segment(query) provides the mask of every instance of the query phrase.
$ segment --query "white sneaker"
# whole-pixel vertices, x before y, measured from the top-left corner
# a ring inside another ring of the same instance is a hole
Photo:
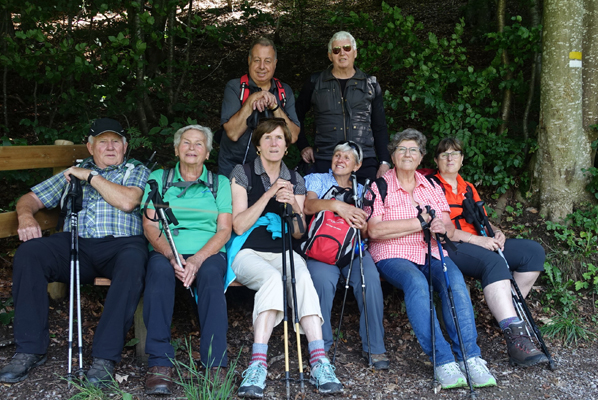
[[[451,362],[436,367],[436,373],[435,378],[440,384],[443,389],[447,389],[463,387],[467,386],[467,382],[465,377],[459,368],[456,362]]]
[[[467,364],[469,369],[470,376],[473,386],[477,388],[481,387],[496,386],[497,384],[495,377],[491,374],[489,370],[486,366],[487,362],[480,357],[472,357],[467,360]],[[465,366],[462,360],[459,364],[460,369],[465,375]]]

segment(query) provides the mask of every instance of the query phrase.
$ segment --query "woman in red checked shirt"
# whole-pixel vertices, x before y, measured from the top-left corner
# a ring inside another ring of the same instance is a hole
[[[426,137],[416,129],[408,129],[395,135],[388,147],[395,167],[382,176],[386,184],[386,197],[382,199],[379,188],[381,182],[371,185],[375,196],[372,216],[368,224],[368,232],[371,239],[370,252],[383,278],[403,291],[408,316],[414,332],[423,350],[432,362],[431,326],[427,252],[428,247],[424,239],[423,227],[429,226],[431,233],[452,236],[455,229],[450,219],[450,210],[441,188],[427,180],[425,176],[416,171],[426,153]],[[445,258],[446,265],[460,327],[473,387],[495,386],[497,382],[487,368],[476,343],[477,335],[472,306],[461,272],[449,258]],[[445,318],[449,341],[444,338],[436,316],[434,316],[436,373],[435,377],[443,389],[463,387],[467,385],[464,360],[453,319]],[[431,266],[433,287],[440,295],[444,316],[451,315],[450,304],[437,244],[432,242]],[[425,207],[430,206],[436,213],[434,220]]]

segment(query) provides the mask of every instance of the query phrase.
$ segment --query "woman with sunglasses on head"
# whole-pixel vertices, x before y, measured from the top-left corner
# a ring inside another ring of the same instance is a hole
[[[367,215],[365,211],[343,201],[352,198],[353,190],[351,175],[360,169],[363,158],[361,147],[352,141],[340,142],[334,149],[331,168],[328,173],[316,173],[305,176],[307,192],[304,211],[306,215],[313,215],[325,210],[333,211],[344,219],[350,226],[361,230],[363,239],[367,237]],[[362,341],[362,355],[367,359],[371,353],[373,368],[380,370],[389,368],[389,360],[385,353],[383,319],[383,299],[379,274],[369,252],[365,249],[363,257],[364,280],[366,284],[366,300],[368,316],[368,325],[366,329],[366,319],[361,290],[361,275],[359,257],[355,256],[349,280],[360,310],[360,334]],[[307,265],[320,300],[320,306],[324,320],[323,331],[326,352],[330,349],[333,339],[330,317],[338,281],[341,273],[346,280],[349,270],[349,264],[339,269],[337,265],[325,263],[308,257]],[[340,199],[324,199],[331,189],[341,193],[349,193]],[[358,183],[358,196],[362,197],[363,186]],[[368,348],[367,328],[369,328],[371,352]]]
[[[333,64],[323,71],[311,75],[302,88],[295,106],[301,129],[297,143],[303,160],[308,163],[315,163],[315,172],[324,173],[328,171],[335,146],[341,141],[351,140],[359,144],[363,150],[363,164],[357,173],[358,180],[363,183],[366,178],[374,179],[384,174],[390,167],[390,157],[387,149],[388,135],[381,88],[374,76],[369,76],[354,65],[357,54],[356,41],[349,32],[339,31],[333,35],[328,44],[328,58]],[[305,114],[313,107],[314,112],[315,144],[313,148],[308,143],[304,126]]]
[[[534,241],[525,239],[507,239],[500,229],[490,224],[495,236],[491,237],[479,236],[476,227],[465,220],[463,216],[463,201],[466,195],[472,197],[475,202],[481,201],[478,193],[474,186],[462,178],[459,173],[464,159],[462,142],[455,138],[445,138],[438,144],[434,158],[439,170],[435,176],[443,187],[446,198],[451,208],[451,218],[456,228],[451,240],[455,241],[456,250],[448,250],[450,257],[464,274],[481,280],[485,298],[489,308],[504,334],[507,344],[507,350],[511,363],[523,366],[529,366],[542,362],[548,362],[547,358],[531,341],[524,322],[518,318],[511,299],[511,276],[515,279],[524,297],[528,294],[539,275],[544,269],[545,252],[541,245]],[[504,259],[495,251],[502,250],[511,270],[507,266]]]
[[[283,288],[282,277],[282,245],[280,216],[283,204],[292,209],[295,239],[301,237],[298,220],[304,225],[303,207],[306,193],[303,178],[297,173],[288,169],[282,160],[291,141],[291,133],[284,119],[274,118],[261,121],[255,129],[252,140],[257,150],[258,157],[251,163],[234,167],[231,176],[231,185],[233,209],[233,229],[236,236],[228,245],[228,258],[238,282],[251,289],[256,291],[253,314],[254,340],[251,363],[243,374],[244,378],[239,389],[239,396],[259,398],[263,397],[267,372],[267,354],[268,342],[274,327],[282,321],[284,315],[283,290],[287,290],[290,305],[292,305],[291,278],[288,272],[287,288]],[[293,251],[295,268],[298,315],[302,330],[308,341],[311,369],[310,382],[316,386],[321,393],[337,393],[343,389],[335,375],[334,368],[325,356],[321,325],[323,321],[317,296],[308,270],[302,257]],[[288,252],[284,255],[289,263]]]
[[[370,239],[370,252],[383,278],[394,286],[403,291],[407,314],[414,332],[425,354],[433,361],[431,319],[434,323],[435,349],[435,378],[444,389],[463,387],[467,385],[464,360],[455,324],[451,316],[451,305],[438,247],[435,238],[436,234],[452,236],[454,227],[450,220],[450,209],[440,187],[430,182],[423,175],[416,171],[426,153],[426,137],[416,129],[407,129],[395,135],[389,146],[394,167],[372,186],[372,191],[375,196],[372,215],[368,223],[368,231]],[[488,370],[476,343],[477,335],[472,305],[461,272],[449,258],[444,258],[462,338],[473,387],[496,386],[496,380]],[[430,263],[432,270],[432,286],[440,296],[444,320],[450,343],[444,338],[437,317],[430,315],[429,276]],[[426,227],[431,231],[432,240],[430,256],[424,234]],[[435,218],[428,210],[426,206],[435,211]]]

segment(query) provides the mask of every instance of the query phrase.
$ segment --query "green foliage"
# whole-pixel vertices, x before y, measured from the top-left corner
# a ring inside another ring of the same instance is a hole
[[[235,367],[238,361],[239,354],[234,362],[232,362],[222,379],[220,375],[220,367],[215,369],[208,368],[200,369],[193,359],[191,346],[189,340],[185,339],[185,346],[188,350],[188,364],[177,360],[173,360],[173,364],[178,378],[177,384],[181,385],[185,394],[185,398],[192,400],[223,400],[233,397],[235,387]],[[208,358],[211,358],[211,344],[208,353]]]
[[[575,283],[575,287],[576,291],[585,290],[589,290],[594,293],[598,293],[598,267],[591,263],[582,263],[582,268],[587,272],[583,272],[582,275],[583,279]]]
[[[0,299],[0,325],[10,325],[14,318],[14,309],[13,298],[11,297],[7,299]]]
[[[590,180],[586,187],[586,190],[592,194],[593,194],[596,199],[598,199],[598,168],[594,167],[592,167],[588,169],[583,169],[581,170],[589,175]]]
[[[104,390],[87,384],[85,376],[83,379],[75,379],[71,381],[72,388],[76,393],[68,400],[133,400],[132,394],[124,391],[119,388],[118,383],[113,379]],[[60,376],[60,379],[65,380],[68,378]]]
[[[546,292],[543,301],[545,305],[544,311],[547,312],[552,309],[560,310],[565,314],[570,314],[575,311],[575,303],[578,296],[570,289],[574,284],[573,280],[565,278],[563,273],[559,268],[548,262],[545,262],[544,266],[545,270],[545,280],[547,280]]]
[[[7,5],[16,34],[0,36],[0,67],[8,67],[9,79],[20,79],[21,98],[32,111],[21,123],[42,144],[49,144],[58,138],[71,140],[78,143],[85,134],[91,120],[99,116],[125,116],[138,114],[140,101],[147,110],[149,126],[159,123],[151,108],[168,109],[170,119],[176,112],[181,120],[201,117],[208,103],[198,98],[191,88],[201,71],[209,69],[208,61],[197,63],[188,56],[190,43],[219,46],[222,40],[239,37],[242,29],[236,26],[227,27],[206,23],[199,15],[178,17],[172,27],[166,23],[170,13],[187,7],[189,1],[177,0],[160,1],[148,0],[142,8],[140,2],[108,0],[86,3],[84,8],[79,0],[50,1],[31,0],[23,2],[11,2]],[[271,23],[271,17],[245,4],[244,15],[253,25]],[[169,39],[174,39],[174,59],[168,59]],[[144,140],[143,145],[161,145],[158,141]],[[137,79],[141,70],[144,74],[144,80]],[[171,97],[170,87],[176,93]]]
[[[508,87],[515,89],[524,86],[522,73],[515,74],[513,79],[505,81],[501,78],[507,74],[507,68],[514,71],[530,58],[539,42],[539,31],[522,28],[520,18],[514,19],[515,23],[502,33],[489,35],[491,42],[489,50],[496,52],[498,58],[505,48],[514,55],[514,61],[508,68],[496,63],[486,68],[473,67],[462,41],[465,25],[463,20],[456,24],[454,32],[449,38],[440,38],[431,32],[423,39],[416,33],[423,29],[423,25],[415,22],[413,17],[403,15],[400,9],[383,3],[383,20],[374,22],[370,15],[351,13],[350,21],[354,26],[366,29],[375,34],[376,39],[359,44],[359,61],[364,68],[373,72],[381,68],[390,68],[404,76],[401,87],[391,87],[384,93],[385,105],[389,115],[394,113],[424,128],[429,139],[429,150],[433,150],[441,139],[448,136],[455,136],[464,141],[467,162],[461,172],[467,180],[497,187],[497,193],[503,193],[516,183],[514,177],[521,172],[526,155],[523,149],[532,143],[522,143],[521,139],[504,133],[500,135],[496,133],[502,122],[499,115],[500,105],[495,99],[497,90]],[[394,118],[389,116],[388,121],[390,127],[398,130]]]
[[[577,347],[579,341],[587,341],[596,339],[596,334],[589,330],[585,327],[582,319],[575,313],[570,314],[566,313],[557,313],[557,315],[548,323],[540,328],[543,335],[561,340],[565,346],[573,346]]]
[[[598,206],[586,206],[588,207],[578,209],[573,213],[568,215],[563,224],[550,221],[546,221],[546,226],[548,231],[553,231],[554,236],[565,244],[570,251],[583,257],[589,257],[598,254]]]

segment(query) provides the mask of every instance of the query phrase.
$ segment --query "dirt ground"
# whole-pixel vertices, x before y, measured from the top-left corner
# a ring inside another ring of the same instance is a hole
[[[376,372],[370,371],[361,355],[361,344],[358,335],[358,314],[356,302],[349,293],[343,328],[345,341],[339,345],[337,356],[337,374],[344,386],[343,393],[333,397],[352,399],[458,399],[468,397],[468,390],[463,389],[442,391],[435,395],[430,388],[432,367],[413,335],[402,307],[402,295],[385,284],[385,325],[387,352],[391,360],[390,371]],[[544,365],[523,369],[509,366],[505,343],[497,328],[492,324],[490,315],[481,298],[481,293],[472,281],[472,296],[477,317],[478,341],[484,358],[497,379],[498,387],[475,390],[478,399],[598,399],[598,372],[597,368],[598,350],[595,344],[582,343],[577,349],[561,347],[560,343],[546,340],[559,368],[552,372]],[[52,302],[50,313],[50,331],[52,336],[46,364],[33,370],[27,380],[17,384],[0,386],[0,399],[69,399],[78,392],[73,389],[69,391],[64,379],[67,369],[67,340],[68,304],[66,300]],[[253,292],[243,288],[231,288],[227,295],[230,326],[228,335],[230,360],[240,357],[236,369],[236,384],[240,383],[240,375],[250,359],[250,350],[252,341],[251,316]],[[166,397],[144,396],[143,390],[146,367],[135,356],[134,347],[124,349],[122,360],[115,372],[125,379],[119,387],[137,399],[157,399]],[[280,380],[284,375],[282,327],[278,326],[272,335],[269,352],[269,371],[265,399],[285,399],[285,386]],[[176,314],[173,323],[173,339],[181,341],[190,336],[197,356],[199,336],[196,318],[190,305],[186,303],[184,293],[178,297]],[[91,361],[91,341],[98,318],[99,302],[105,289],[88,291],[83,295],[85,368],[89,368]],[[290,340],[291,376],[298,377],[294,339],[293,335]],[[8,362],[14,351],[14,345],[0,347],[0,366]],[[338,291],[332,323],[338,323],[342,293]],[[322,397],[307,383],[305,399],[316,399]],[[177,354],[178,360],[185,361],[188,355],[182,348]],[[10,337],[10,327],[0,334],[0,341]],[[166,398],[185,398],[179,386],[174,396]],[[303,338],[303,360],[307,359],[305,338]],[[293,396],[300,391],[298,385],[292,385]],[[538,303],[531,300],[531,306],[538,312]]]

